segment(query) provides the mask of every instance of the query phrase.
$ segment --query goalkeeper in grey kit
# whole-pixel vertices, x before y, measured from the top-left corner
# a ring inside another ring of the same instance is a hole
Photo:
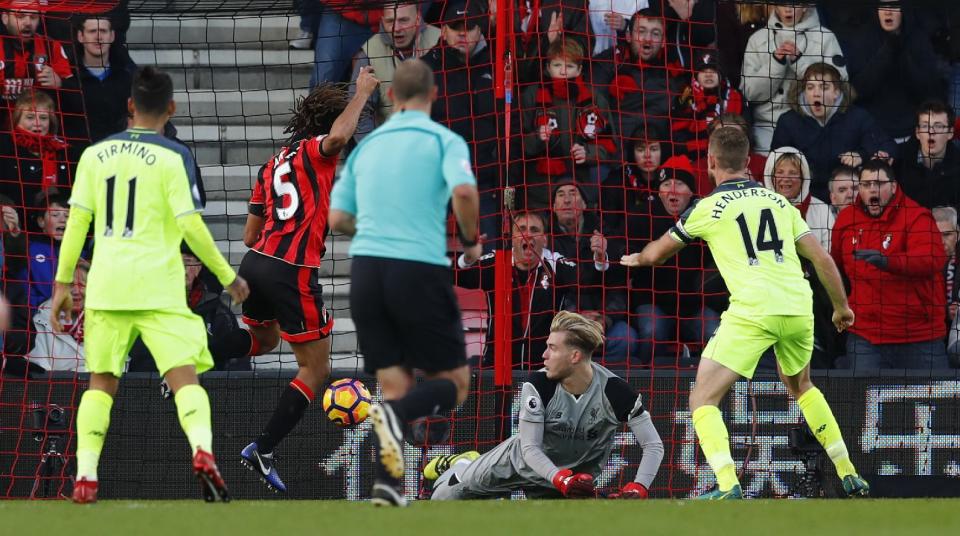
[[[432,500],[484,499],[504,497],[517,490],[523,490],[528,498],[577,497],[595,497],[594,482],[605,466],[614,445],[614,437],[625,421],[644,451],[635,478],[612,496],[623,498],[644,498],[660,466],[664,453],[662,441],[639,395],[624,380],[590,359],[603,343],[603,325],[575,313],[561,311],[554,318],[544,354],[544,369],[530,375],[521,389],[518,433],[483,455],[473,452],[438,457],[431,460],[424,469],[424,479],[435,480]]]

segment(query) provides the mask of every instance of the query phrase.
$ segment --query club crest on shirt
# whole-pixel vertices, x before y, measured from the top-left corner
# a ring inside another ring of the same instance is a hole
[[[892,240],[892,235],[888,234],[887,234],[884,239],[882,243],[882,247],[884,250],[888,250]]]

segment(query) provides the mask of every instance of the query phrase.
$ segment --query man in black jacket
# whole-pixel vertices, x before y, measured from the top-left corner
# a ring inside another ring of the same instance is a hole
[[[609,267],[609,263],[596,263],[593,270],[585,270],[580,274],[576,262],[546,248],[547,240],[544,215],[534,212],[522,212],[514,215],[512,242],[513,263],[512,286],[512,353],[513,367],[530,371],[540,368],[553,317],[559,310],[576,310],[578,284],[598,285],[601,273]],[[458,257],[455,284],[460,287],[486,290],[489,310],[485,349],[481,367],[492,366],[494,358],[493,343],[496,337],[494,329],[495,293],[494,253],[475,259],[462,255]]]
[[[431,117],[464,138],[469,145],[480,195],[481,233],[493,240],[500,236],[498,189],[500,185],[499,177],[496,108],[493,87],[494,77],[491,44],[486,41],[485,30],[489,19],[479,0],[450,0],[443,11],[440,43],[421,58],[434,71],[437,91],[437,98],[433,105]]]
[[[579,313],[604,325],[605,344],[602,353],[602,359],[605,366],[623,362],[638,352],[637,333],[629,324],[627,315],[626,271],[618,265],[611,265],[609,269],[597,275],[597,268],[609,263],[609,250],[622,254],[623,247],[619,239],[608,245],[607,230],[603,228],[603,223],[597,211],[588,209],[583,192],[577,183],[568,177],[554,184],[552,200],[551,230],[549,236],[550,250],[577,264],[580,284],[574,290]]]
[[[116,34],[113,28],[113,20],[103,15],[87,15],[77,21],[75,37],[82,55],[77,61],[79,78],[83,101],[83,110],[89,130],[89,142],[94,143],[123,129],[128,112],[127,101],[130,96],[132,78],[137,66],[130,58],[125,47],[116,44]],[[72,121],[65,121],[68,137],[87,139],[87,134],[82,125],[77,130]]]
[[[960,148],[953,142],[955,117],[952,109],[939,101],[927,101],[917,109],[915,138],[901,146],[896,172],[898,182],[906,195],[921,205],[928,208],[946,205],[960,208]]]

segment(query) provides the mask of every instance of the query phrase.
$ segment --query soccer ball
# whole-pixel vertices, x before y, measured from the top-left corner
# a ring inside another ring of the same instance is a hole
[[[356,379],[345,378],[333,382],[325,391],[322,400],[322,407],[329,419],[339,426],[351,426],[359,424],[367,418],[372,400],[370,393],[363,383]]]

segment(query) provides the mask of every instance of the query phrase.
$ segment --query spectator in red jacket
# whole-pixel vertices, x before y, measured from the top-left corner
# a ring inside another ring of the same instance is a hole
[[[856,204],[846,208],[839,215],[833,231],[831,253],[839,268],[849,281],[851,306],[856,315],[856,323],[848,330],[847,357],[853,369],[896,368],[933,370],[949,368],[944,345],[946,297],[944,270],[947,260],[938,227],[930,211],[910,199],[898,188],[893,170],[885,161],[871,160],[861,169],[859,198]]]
[[[3,86],[3,96],[5,100],[14,101],[24,89],[34,86],[52,89],[63,87],[65,81],[73,78],[73,74],[66,52],[60,43],[38,33],[41,17],[38,12],[31,10],[3,10],[0,14],[4,32],[0,36],[2,51],[0,58],[0,80]]]

